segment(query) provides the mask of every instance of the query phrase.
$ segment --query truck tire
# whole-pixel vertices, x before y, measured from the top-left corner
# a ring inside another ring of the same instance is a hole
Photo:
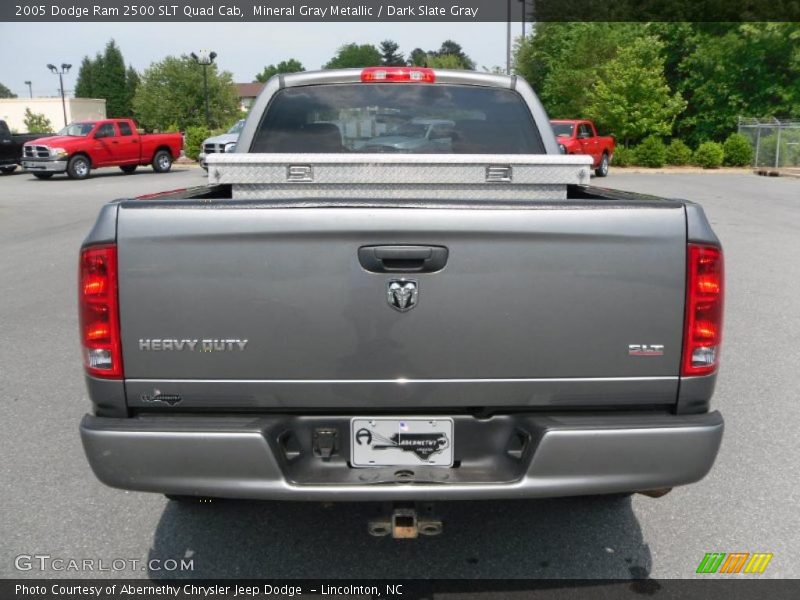
[[[601,159],[600,163],[597,169],[595,169],[595,175],[598,177],[605,177],[608,175],[609,167],[609,158],[608,154],[604,152]]]
[[[136,170],[138,165],[124,165],[119,167],[122,172],[126,174],[131,174],[135,172]]]
[[[70,158],[67,167],[67,174],[69,178],[81,180],[89,177],[91,170],[91,164],[89,159],[84,155],[79,154]]]
[[[153,170],[158,173],[165,173],[171,170],[173,160],[169,151],[161,149],[157,151],[153,157],[152,166]]]
[[[38,179],[45,180],[45,179],[49,179],[55,174],[51,172],[36,172],[32,174]]]
[[[9,166],[5,166],[1,168],[0,167],[0,171],[4,174],[8,174],[12,173],[16,170],[17,166],[18,165],[11,165]]]

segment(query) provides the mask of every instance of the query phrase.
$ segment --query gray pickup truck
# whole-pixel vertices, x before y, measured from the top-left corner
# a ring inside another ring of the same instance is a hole
[[[80,253],[81,339],[92,411],[79,425],[85,451],[95,475],[107,485],[180,497],[230,497],[255,499],[416,501],[545,497],[642,492],[657,495],[669,488],[701,480],[713,465],[723,434],[723,417],[710,409],[719,357],[723,293],[722,250],[700,206],[691,202],[589,187],[589,157],[561,155],[544,111],[531,88],[519,77],[414,68],[371,68],[275,76],[265,87],[243,128],[236,152],[209,156],[209,186],[111,202],[103,208]],[[378,153],[368,140],[421,118],[452,122],[448,153],[420,154],[384,145]]]

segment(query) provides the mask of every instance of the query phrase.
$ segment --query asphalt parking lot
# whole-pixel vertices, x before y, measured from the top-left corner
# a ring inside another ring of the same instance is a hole
[[[438,507],[446,525],[443,536],[410,542],[368,537],[365,523],[375,508],[367,504],[331,505],[229,501],[180,507],[155,494],[132,493],[106,488],[95,480],[84,458],[77,430],[80,418],[88,409],[78,350],[75,283],[77,251],[100,206],[110,199],[205,183],[203,171],[189,167],[159,176],[147,168],[127,177],[114,170],[100,170],[88,181],[38,180],[22,172],[0,178],[0,464],[0,577],[84,576],[88,573],[15,570],[15,556],[40,554],[69,559],[194,559],[194,571],[173,574],[184,577],[395,577],[572,578],[691,578],[705,552],[774,552],[774,557],[763,577],[800,577],[800,490],[800,400],[797,394],[800,358],[800,179],[764,178],[749,174],[640,174],[615,172],[597,185],[699,200],[725,246],[728,287],[723,365],[714,402],[726,417],[726,433],[716,466],[705,480],[656,500],[639,496],[628,499],[579,498],[560,500],[443,504]],[[171,575],[140,567],[95,575],[134,577]]]

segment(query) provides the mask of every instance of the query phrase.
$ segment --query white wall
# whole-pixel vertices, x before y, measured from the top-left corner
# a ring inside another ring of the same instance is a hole
[[[24,121],[26,107],[30,108],[31,112],[44,114],[52,124],[55,132],[64,126],[62,103],[60,96],[55,98],[24,98],[0,99],[0,118],[6,121],[10,129],[19,133],[27,133]],[[106,99],[66,98],[67,121],[72,122],[86,120],[106,119]]]

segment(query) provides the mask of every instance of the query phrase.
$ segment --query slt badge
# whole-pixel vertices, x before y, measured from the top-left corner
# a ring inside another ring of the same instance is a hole
[[[406,312],[417,306],[418,296],[418,282],[414,280],[398,279],[392,279],[387,282],[387,301],[391,307],[400,312]]]

